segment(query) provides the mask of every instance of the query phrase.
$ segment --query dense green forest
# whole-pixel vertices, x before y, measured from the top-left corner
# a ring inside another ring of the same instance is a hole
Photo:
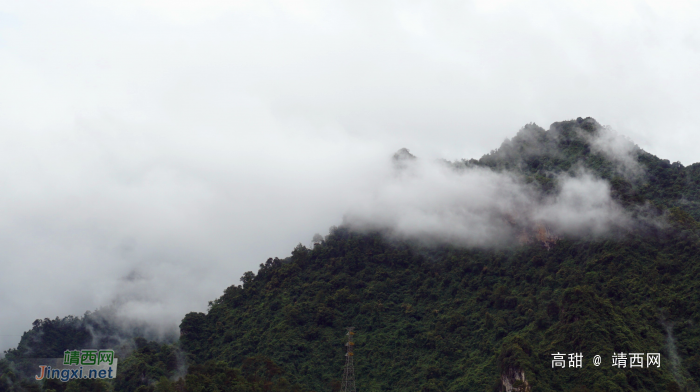
[[[95,316],[37,321],[0,363],[0,391],[339,391],[344,361],[345,326],[355,326],[355,369],[359,391],[696,391],[700,383],[700,236],[700,164],[686,166],[664,160],[636,148],[631,151],[640,173],[624,173],[613,159],[591,148],[589,137],[602,129],[592,118],[554,123],[548,131],[531,123],[497,149],[478,160],[446,162],[458,171],[477,166],[516,173],[545,194],[556,191],[558,174],[585,169],[610,182],[612,197],[639,219],[634,229],[618,230],[604,237],[561,237],[549,245],[538,240],[493,248],[468,248],[442,243],[428,245],[388,238],[382,231],[358,232],[342,224],[309,248],[299,244],[287,259],[270,258],[210,303],[207,313],[189,313],[182,319],[179,338],[157,342],[112,330],[108,322],[97,323]],[[26,357],[62,357],[63,350],[90,347],[119,347],[119,376],[113,381],[35,382],[27,379]],[[611,356],[616,353],[661,353],[661,368],[612,368]],[[583,353],[582,368],[552,368],[552,353]],[[596,368],[591,360],[596,353],[602,357],[602,365]]]

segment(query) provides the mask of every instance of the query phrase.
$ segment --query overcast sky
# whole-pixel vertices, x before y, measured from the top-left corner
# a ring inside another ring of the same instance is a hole
[[[309,244],[314,233],[326,234],[329,226],[337,224],[358,199],[374,191],[390,168],[386,160],[402,146],[425,158],[479,158],[532,121],[546,129],[551,122],[590,116],[628,136],[646,151],[686,165],[700,161],[700,98],[700,7],[697,2],[652,1],[424,1],[259,1],[174,0],[62,1],[0,1],[0,351],[14,346],[36,318],[77,315],[117,301],[126,315],[174,327],[187,311],[201,311],[242,275],[270,257],[286,257],[298,242]]]

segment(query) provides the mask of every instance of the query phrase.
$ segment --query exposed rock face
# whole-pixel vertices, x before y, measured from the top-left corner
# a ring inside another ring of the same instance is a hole
[[[547,227],[543,225],[538,225],[536,228],[536,234],[535,236],[538,242],[540,242],[549,250],[559,239],[558,237],[551,233]]]
[[[544,224],[538,223],[532,228],[523,228],[519,235],[517,237],[519,243],[523,245],[533,243],[533,242],[542,244],[548,251],[560,238],[551,232]]]
[[[525,373],[522,369],[511,368],[504,372],[501,376],[502,383],[503,387],[503,391],[508,392],[530,392],[531,390],[529,383],[525,380]]]

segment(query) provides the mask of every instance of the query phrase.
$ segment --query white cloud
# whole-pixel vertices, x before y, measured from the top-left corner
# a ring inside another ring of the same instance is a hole
[[[496,172],[486,168],[472,167],[459,170],[438,161],[405,161],[405,167],[377,184],[377,189],[361,202],[356,203],[345,217],[345,223],[359,230],[373,229],[386,230],[397,237],[475,246],[515,245],[519,234],[524,230],[534,232],[538,226],[547,227],[555,236],[605,235],[615,228],[631,226],[631,218],[611,197],[609,184],[582,170],[574,176],[563,175],[558,178],[558,190],[553,196],[543,197],[537,190],[514,174],[506,172]]]
[[[629,138],[616,132],[609,127],[602,127],[593,134],[581,133],[590,143],[592,151],[600,153],[615,164],[618,172],[623,175],[632,178],[638,177],[643,173],[643,169],[638,161],[639,147]]]
[[[538,207],[534,214],[535,220],[545,222],[553,226],[557,233],[572,235],[590,234],[595,235],[600,235],[609,233],[611,229],[622,227],[631,227],[632,220],[622,207],[611,198],[610,187],[607,182],[596,177],[589,173],[582,172],[575,176],[566,176],[559,179],[559,193],[543,205]]]

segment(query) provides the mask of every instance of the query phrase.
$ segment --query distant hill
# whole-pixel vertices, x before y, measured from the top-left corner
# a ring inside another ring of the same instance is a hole
[[[241,285],[231,285],[220,298],[213,300],[207,313],[188,313],[183,319],[177,343],[135,341],[115,383],[103,387],[121,391],[338,391],[342,374],[345,326],[355,326],[355,369],[359,391],[698,391],[700,375],[700,281],[697,274],[700,267],[700,164],[686,166],[655,157],[599,125],[593,118],[580,119],[552,124],[547,131],[531,123],[483,158],[445,163],[457,170],[479,167],[520,176],[544,195],[556,194],[558,175],[583,169],[609,182],[613,199],[638,219],[634,227],[604,236],[567,236],[532,227],[530,239],[496,247],[463,247],[447,243],[429,245],[388,237],[381,231],[358,231],[344,225],[333,229],[310,249],[299,244],[288,259],[268,259],[257,271],[244,274]],[[29,352],[40,350],[54,354],[81,342],[81,321],[40,321],[0,363],[0,391],[31,390],[31,382],[21,383],[14,369]],[[661,368],[611,367],[613,353],[661,353]],[[582,368],[551,368],[554,353],[583,353]],[[406,149],[393,157],[400,160],[416,160]],[[45,333],[55,324],[65,329],[64,335]],[[602,356],[602,366],[593,366],[593,355]],[[43,389],[66,387],[46,384]]]

